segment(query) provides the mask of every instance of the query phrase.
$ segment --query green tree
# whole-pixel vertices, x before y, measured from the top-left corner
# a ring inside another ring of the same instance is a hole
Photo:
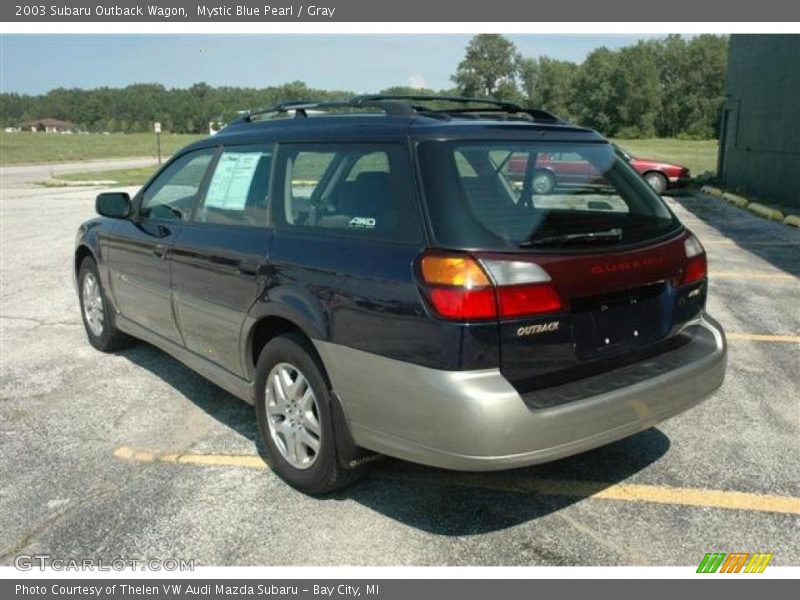
[[[516,101],[519,97],[517,86],[517,65],[519,61],[519,54],[515,45],[503,36],[495,34],[480,34],[473,37],[467,45],[465,58],[460,62],[455,73],[450,79],[458,86],[460,93],[468,96],[485,97]]]
[[[618,68],[618,54],[605,47],[601,47],[591,52],[580,66],[574,78],[570,101],[571,113],[578,123],[608,133],[616,123],[617,108],[615,104],[616,99],[613,87],[613,78]]]
[[[622,137],[653,137],[656,132],[656,122],[661,104],[659,72],[654,52],[651,46],[645,43],[623,48],[619,51],[617,63],[612,75],[612,83],[613,123],[608,133]]]
[[[646,41],[615,51],[604,48],[593,50],[581,65],[546,57],[522,58],[514,44],[500,35],[477,35],[468,44],[466,54],[452,78],[457,88],[439,91],[414,89],[402,85],[385,89],[384,93],[488,96],[517,101],[543,109],[608,134],[710,137],[716,136],[720,109],[724,101],[728,43],[726,36],[702,35],[688,39],[677,35]],[[201,82],[187,88],[168,88],[156,83],[140,83],[121,88],[102,87],[90,90],[58,88],[37,96],[0,92],[0,120],[6,126],[46,117],[62,118],[91,131],[152,131],[152,122],[161,121],[164,131],[204,133],[210,120],[229,121],[241,111],[289,100],[340,99],[355,95],[347,90],[315,90],[299,80],[265,88],[213,87]]]
[[[537,59],[525,58],[520,61],[518,67],[521,91],[526,104],[531,107],[545,109],[564,119],[572,119],[571,95],[574,82],[579,67],[574,63],[543,56]]]
[[[381,94],[388,95],[417,95],[428,96],[435,95],[437,91],[425,88],[415,88],[408,86],[391,86],[380,91]]]
[[[673,137],[686,127],[684,106],[686,89],[685,75],[687,48],[686,40],[681,35],[670,35],[664,40],[653,44],[659,72],[661,101],[661,109],[656,120],[656,128],[658,136]]]
[[[686,86],[693,91],[688,100],[685,111],[683,133],[699,137],[709,137],[717,134],[720,111],[725,99],[725,93],[728,50],[728,37],[711,35],[701,35],[690,40],[687,45]]]
[[[727,36],[703,35],[687,40],[676,34],[653,44],[659,72],[662,104],[656,123],[657,135],[668,137],[683,135],[706,138],[716,136],[718,128],[719,112],[724,100],[728,50],[728,40]]]

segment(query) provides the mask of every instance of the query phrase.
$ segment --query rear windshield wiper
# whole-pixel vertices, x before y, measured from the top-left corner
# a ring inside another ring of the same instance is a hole
[[[619,228],[613,228],[608,230],[595,232],[585,232],[544,237],[525,241],[519,244],[520,247],[528,247],[550,245],[599,242],[600,243],[612,243],[621,241],[623,231]]]

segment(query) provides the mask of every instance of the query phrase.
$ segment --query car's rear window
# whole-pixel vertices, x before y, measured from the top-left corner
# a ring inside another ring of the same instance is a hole
[[[521,247],[543,249],[583,248],[636,243],[665,235],[681,226],[662,200],[638,174],[605,143],[497,142],[423,141],[418,145],[418,155],[433,232],[437,242],[448,247],[494,249],[504,250]]]

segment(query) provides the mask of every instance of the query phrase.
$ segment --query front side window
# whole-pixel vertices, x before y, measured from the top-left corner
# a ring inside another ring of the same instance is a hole
[[[276,206],[276,220],[285,226],[356,237],[370,237],[394,241],[419,241],[421,236],[410,162],[403,146],[392,144],[320,144],[316,145],[287,145],[281,147],[277,172],[282,179],[283,194]]]
[[[273,151],[271,146],[232,146],[223,149],[217,162],[195,216],[195,220],[199,222],[229,225],[266,226],[269,188]]]
[[[418,145],[420,167],[432,226],[438,243],[452,247],[506,250],[514,248],[549,249],[610,247],[648,240],[678,229],[680,225],[661,199],[609,144],[536,142],[463,142],[425,141]]]
[[[213,158],[215,151],[212,147],[187,153],[169,164],[148,186],[143,193],[140,215],[146,218],[152,218],[172,220],[187,220],[191,212],[194,199],[202,183],[207,169]]]

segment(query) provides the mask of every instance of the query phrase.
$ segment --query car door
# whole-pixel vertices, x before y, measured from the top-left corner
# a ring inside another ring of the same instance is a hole
[[[183,344],[174,319],[170,287],[171,281],[169,252],[183,225],[190,216],[196,196],[216,152],[214,148],[204,148],[181,155],[166,165],[134,199],[135,213],[133,218],[117,222],[106,241],[106,250],[112,294],[116,305],[122,316],[174,342]]]
[[[559,152],[551,155],[549,167],[556,173],[559,180],[564,183],[570,183],[578,185],[585,185],[598,182],[600,176],[596,169],[586,160],[576,153],[570,152]]]
[[[267,226],[267,207],[273,151],[272,145],[224,146],[199,196],[196,208],[171,251],[172,285],[177,322],[187,349],[210,360],[237,375],[244,376],[240,339],[243,322],[264,284],[271,233]]]

